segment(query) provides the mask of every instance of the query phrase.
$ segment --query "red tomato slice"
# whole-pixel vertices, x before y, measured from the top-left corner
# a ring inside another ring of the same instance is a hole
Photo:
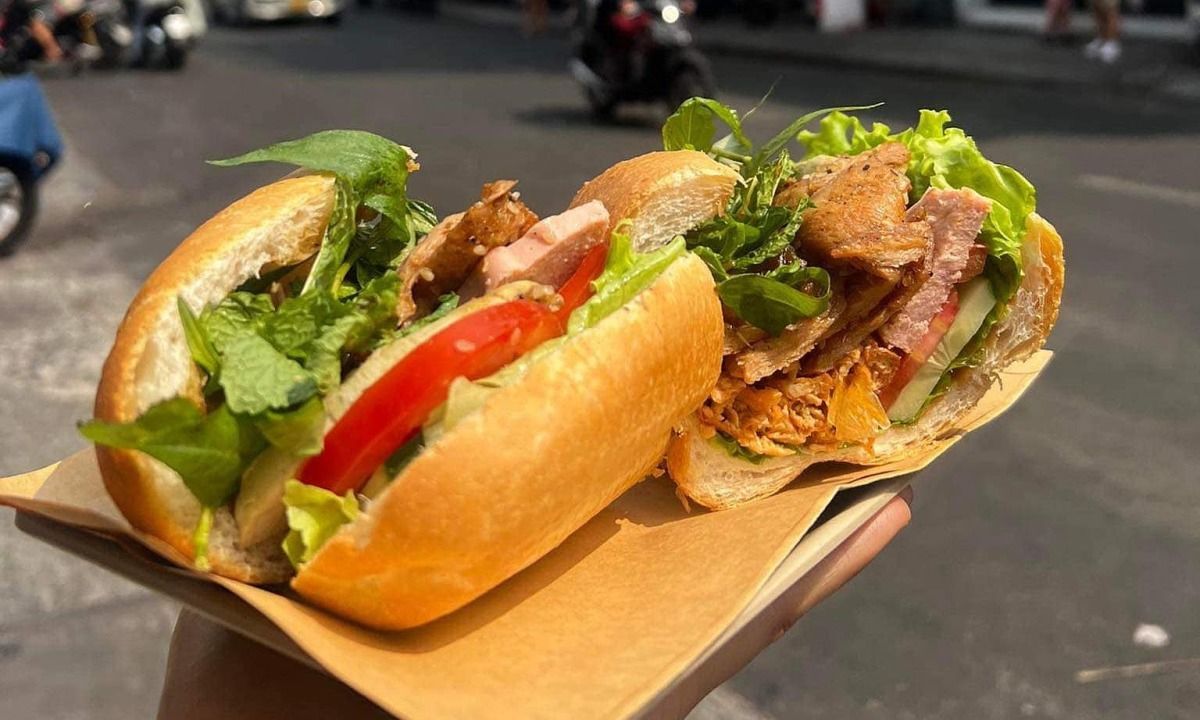
[[[516,300],[468,314],[419,345],[362,394],[326,436],[322,452],[308,460],[300,470],[299,481],[341,494],[361,487],[369,477],[392,453],[416,434],[431,412],[446,400],[451,382],[458,376],[473,380],[491,375],[540,344],[565,332],[562,319],[543,305],[529,300]]]
[[[606,263],[608,250],[608,243],[606,242],[591,249],[584,257],[576,271],[563,285],[557,292],[563,299],[563,305],[557,312],[561,320],[565,323],[572,311],[582,305],[593,294],[592,282],[602,273]]]
[[[445,402],[451,382],[458,376],[473,380],[493,374],[543,342],[563,334],[568,315],[592,296],[592,282],[600,275],[607,261],[607,242],[590,250],[574,273],[558,291],[564,303],[556,312],[530,300],[518,300],[487,308],[460,319],[415,348],[364,393],[326,435],[323,450],[304,464],[299,473],[299,481],[341,494],[358,489],[389,456],[417,433],[431,412]]]
[[[933,318],[925,335],[903,361],[887,387],[879,393],[880,404],[885,408],[890,408],[903,390],[929,358],[953,323],[959,308],[957,289],[952,288],[947,301],[937,315]]]

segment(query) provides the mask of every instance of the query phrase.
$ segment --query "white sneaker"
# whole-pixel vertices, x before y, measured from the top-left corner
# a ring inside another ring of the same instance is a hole
[[[1098,51],[1098,59],[1105,64],[1112,64],[1118,61],[1122,53],[1122,49],[1118,41],[1110,40],[1102,44]]]
[[[1101,47],[1105,44],[1101,38],[1097,37],[1086,44],[1083,49],[1084,55],[1090,59],[1098,59]]]

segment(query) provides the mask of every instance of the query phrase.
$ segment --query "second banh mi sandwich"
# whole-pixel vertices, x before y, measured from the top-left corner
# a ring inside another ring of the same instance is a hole
[[[777,492],[815,463],[830,461],[875,465],[920,451],[977,404],[1002,369],[1042,347],[1057,317],[1064,280],[1063,243],[1054,228],[1036,212],[1034,187],[1014,169],[989,161],[945,112],[922,111],[917,126],[897,133],[878,123],[867,129],[857,118],[840,111],[820,111],[801,118],[759,148],[751,144],[735,111],[712,100],[693,97],[669,118],[662,131],[666,151],[689,151],[698,171],[712,158],[738,172],[725,179],[727,200],[721,211],[685,231],[686,246],[709,265],[722,304],[725,326],[721,377],[699,410],[682,424],[670,448],[667,466],[683,494],[706,507],[720,509]],[[611,214],[630,219],[633,237],[647,232],[637,249],[652,252],[661,237],[653,210],[687,196],[675,192],[653,201],[633,191],[607,206]],[[672,152],[650,154],[615,166],[578,194],[576,207],[603,196],[609,185]],[[717,120],[730,127],[730,135],[716,141]],[[795,140],[804,150],[794,159],[787,148]],[[821,117],[815,133],[804,128]]]
[[[252,192],[199,227],[150,275],[128,309],[103,370],[92,420],[80,428],[95,447],[106,488],[128,521],[215,573],[256,584],[285,582],[319,606],[378,629],[417,626],[459,608],[538,559],[660,463],[675,425],[702,402],[719,376],[723,330],[720,307],[708,268],[677,236],[722,209],[737,173],[699,152],[665,153],[588,187],[598,199],[541,220],[521,201],[512,181],[493,181],[466,210],[438,219],[431,208],[407,195],[408,175],[418,169],[412,150],[366,132],[328,131],[217,163],[279,162],[301,167],[302,172]],[[640,218],[632,236],[600,200],[629,197],[622,210]]]

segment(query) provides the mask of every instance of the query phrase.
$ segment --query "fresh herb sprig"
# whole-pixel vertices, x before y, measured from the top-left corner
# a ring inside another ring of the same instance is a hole
[[[830,301],[830,277],[824,269],[807,265],[790,250],[808,203],[789,208],[773,204],[777,190],[797,172],[786,148],[808,124],[835,111],[867,109],[872,106],[822,109],[799,117],[757,149],[742,129],[742,119],[734,109],[709,98],[692,98],[681,104],[665,123],[662,132],[665,150],[691,149],[705,152],[715,159],[738,169],[741,178],[723,214],[690,231],[685,237],[689,248],[705,261],[717,282],[717,291],[727,309],[746,322],[776,336],[792,323],[824,313]],[[729,134],[716,140],[716,121],[729,127]]]
[[[300,457],[320,452],[326,418],[321,398],[338,386],[345,357],[368,352],[397,335],[394,312],[399,288],[398,276],[391,271],[437,220],[431,207],[407,196],[406,179],[416,165],[412,150],[370,133],[355,131],[326,131],[214,163],[223,167],[258,162],[278,162],[335,175],[335,203],[323,240],[306,279],[281,301],[268,291],[293,270],[285,267],[259,282],[250,282],[215,304],[193,309],[181,296],[176,303],[191,357],[206,377],[203,406],[183,397],[169,398],[153,406],[135,420],[123,424],[92,421],[81,425],[81,434],[98,444],[143,451],[175,470],[204,508],[216,508],[236,495],[244,469],[269,444]],[[446,297],[442,306],[452,308],[458,298]]]

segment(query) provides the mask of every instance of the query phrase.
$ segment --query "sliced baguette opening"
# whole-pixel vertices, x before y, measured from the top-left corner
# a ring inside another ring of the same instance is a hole
[[[1061,299],[1064,273],[1062,241],[1055,229],[1036,213],[1030,217],[1022,250],[1025,278],[1010,304],[1008,315],[995,326],[984,347],[984,359],[979,366],[957,370],[947,392],[930,403],[915,423],[892,427],[876,437],[871,451],[859,446],[834,451],[765,459],[758,463],[735,457],[704,437],[694,415],[680,426],[668,452],[668,471],[683,493],[690,499],[710,509],[722,509],[773,494],[801,476],[807,468],[817,463],[836,461],[865,465],[882,464],[922,450],[975,406],[991,386],[999,372],[1012,363],[1028,357],[1044,344],[1056,320]]]

